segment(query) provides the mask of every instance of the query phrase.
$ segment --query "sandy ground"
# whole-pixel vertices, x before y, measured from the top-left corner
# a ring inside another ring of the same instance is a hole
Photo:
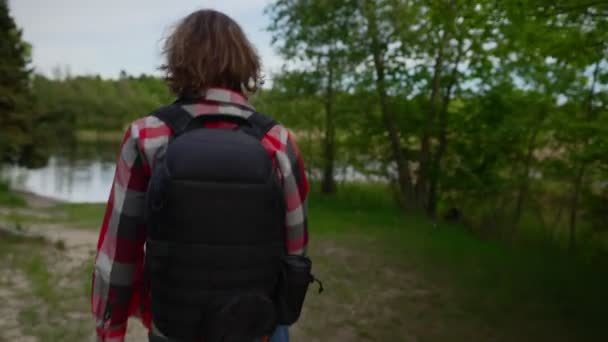
[[[69,272],[77,269],[88,262],[93,263],[98,236],[97,230],[91,229],[77,229],[68,227],[64,224],[36,224],[28,225],[26,229],[20,233],[33,236],[39,236],[53,244],[62,244],[61,248],[64,259],[57,264],[61,272]],[[37,337],[27,336],[19,326],[18,315],[29,299],[18,296],[15,289],[25,292],[31,286],[25,276],[14,270],[0,270],[0,320],[0,342],[37,342]],[[27,193],[21,193],[28,203],[28,207],[21,210],[28,215],[41,215],[36,209],[45,208],[50,208],[58,202],[55,200]],[[126,341],[147,341],[147,331],[138,320],[130,320]],[[93,330],[93,319],[91,315],[91,334],[90,341],[96,340]],[[0,223],[0,228],[4,226],[11,226]],[[73,313],[80,316],[85,313]],[[0,211],[6,209],[0,207]]]
[[[27,335],[19,324],[18,315],[25,307],[32,305],[32,299],[19,294],[26,292],[31,285],[24,275],[14,270],[1,270],[0,275],[0,320],[0,342],[33,342],[40,341],[37,337]],[[92,231],[65,228],[57,226],[35,226],[27,229],[29,233],[46,237],[49,241],[62,243],[65,247],[63,254],[65,258],[57,265],[62,268],[61,272],[69,272],[77,269],[87,262],[93,262],[97,237],[96,232]],[[139,321],[131,319],[126,341],[147,341],[147,331]],[[87,340],[96,341],[93,331],[93,319],[91,315],[90,320],[91,337]],[[81,317],[89,313],[76,312],[72,315]]]
[[[74,229],[64,227],[64,226],[55,225],[53,226],[45,226],[31,227],[29,230],[36,234],[43,236],[52,242],[60,242],[64,244],[67,257],[67,263],[61,267],[72,268],[77,267],[88,261],[93,262],[98,237],[98,233],[92,230]],[[130,320],[126,341],[147,341],[147,331],[143,325],[137,320]],[[95,340],[92,336],[91,341]]]

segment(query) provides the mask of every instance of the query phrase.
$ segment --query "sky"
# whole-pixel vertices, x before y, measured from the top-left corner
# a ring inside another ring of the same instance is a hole
[[[274,51],[270,44],[271,35],[264,30],[269,24],[269,20],[263,13],[264,8],[272,0],[208,0],[204,1],[184,0],[106,0],[102,1],[90,0],[9,0],[10,11],[17,24],[23,31],[23,39],[33,45],[33,65],[36,71],[51,76],[57,67],[64,69],[68,68],[72,75],[89,74],[99,74],[104,77],[116,78],[122,69],[131,74],[159,74],[158,67],[162,62],[161,50],[163,38],[170,32],[171,28],[181,18],[195,10],[203,8],[210,8],[222,11],[230,16],[240,24],[261,55],[265,74],[269,77],[272,72],[280,69],[283,61]]]

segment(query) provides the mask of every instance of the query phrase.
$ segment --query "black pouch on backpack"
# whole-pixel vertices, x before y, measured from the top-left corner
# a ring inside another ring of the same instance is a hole
[[[278,286],[277,297],[275,302],[279,324],[284,325],[290,325],[296,322],[299,318],[308,288],[311,282],[317,281],[320,285],[319,294],[323,289],[322,285],[311,273],[312,264],[310,259],[304,256],[292,255],[283,256],[282,263],[282,274]]]
[[[272,300],[266,294],[251,292],[235,296],[227,301],[218,300],[222,305],[210,305],[211,310],[206,313],[207,320],[203,326],[203,341],[208,342],[234,342],[251,341],[266,335],[270,335],[275,328],[277,323],[275,308]],[[219,306],[216,310],[212,308]]]

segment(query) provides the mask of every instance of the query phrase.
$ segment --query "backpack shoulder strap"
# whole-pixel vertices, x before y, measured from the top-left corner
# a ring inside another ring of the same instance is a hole
[[[258,140],[262,140],[269,130],[273,128],[278,123],[270,117],[261,113],[257,112],[253,112],[247,119],[255,129],[249,133],[255,136]]]
[[[150,115],[157,118],[162,121],[170,127],[173,132],[173,136],[177,136],[184,132],[193,118],[191,114],[184,109],[179,103],[173,103],[173,104],[162,107]]]
[[[175,102],[175,103],[162,107],[151,114],[169,126],[173,132],[174,137],[178,136],[187,130],[194,117],[181,106],[179,102]],[[245,129],[246,133],[250,134],[259,140],[262,140],[269,130],[273,128],[278,123],[268,116],[254,111],[246,120],[250,123],[253,129]]]

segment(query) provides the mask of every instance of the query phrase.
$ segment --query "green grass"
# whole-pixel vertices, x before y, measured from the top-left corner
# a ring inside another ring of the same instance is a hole
[[[105,210],[105,204],[93,203],[60,203],[48,208],[41,208],[35,209],[35,216],[30,212],[34,209],[23,210],[23,208],[17,207],[10,210],[4,215],[0,214],[0,217],[3,221],[26,227],[31,224],[66,224],[72,227],[87,229],[99,229],[102,221]]]
[[[342,188],[336,197],[328,197],[313,193],[310,203],[310,217],[311,245],[317,239],[332,238],[346,240],[371,238],[375,248],[395,263],[414,268],[436,283],[450,288],[459,304],[472,317],[487,322],[493,322],[499,329],[521,329],[533,331],[543,325],[567,326],[581,338],[591,340],[604,334],[604,311],[608,301],[608,263],[605,258],[588,258],[570,255],[550,244],[536,245],[509,246],[497,241],[482,240],[469,233],[464,227],[442,223],[435,223],[420,217],[404,215],[394,204],[389,191],[384,191],[378,186],[359,184]]]
[[[90,336],[92,329],[89,316],[84,314],[88,311],[88,301],[90,290],[85,290],[81,284],[88,283],[90,288],[90,279],[84,277],[85,272],[80,270],[85,268],[90,278],[90,266],[88,262],[80,268],[72,269],[58,269],[54,266],[66,261],[62,250],[42,239],[3,235],[0,239],[0,274],[5,270],[20,274],[24,280],[20,280],[16,283],[10,281],[2,285],[14,293],[21,303],[20,307],[15,308],[22,333],[28,335],[35,336],[41,341],[81,341],[86,340],[86,336]],[[0,332],[0,341],[3,336]]]
[[[20,196],[11,191],[10,190],[8,184],[4,183],[5,182],[0,182],[0,206],[9,207],[21,207],[26,204],[25,200]]]
[[[66,217],[61,219],[71,223],[75,226],[78,227],[90,229],[99,229],[100,225],[101,225],[105,210],[105,204],[85,203],[77,204],[79,203],[64,203],[59,205],[54,209],[64,213],[65,213]]]
[[[54,288],[54,281],[52,275],[48,270],[45,252],[47,247],[47,242],[41,238],[34,238],[9,235],[2,235],[0,241],[0,257],[4,261],[3,266],[18,270],[23,273],[28,281],[33,295],[38,298],[51,305],[56,305],[58,300],[58,296]]]

